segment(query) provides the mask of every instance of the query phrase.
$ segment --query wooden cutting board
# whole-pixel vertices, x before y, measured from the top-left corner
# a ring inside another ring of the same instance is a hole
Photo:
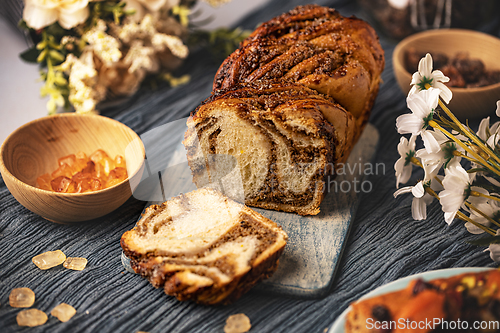
[[[375,127],[368,123],[358,142],[353,149],[347,162],[335,178],[327,181],[327,194],[321,205],[321,212],[315,216],[302,216],[295,214],[262,209],[255,209],[260,213],[279,224],[287,232],[289,239],[278,268],[272,277],[257,285],[254,289],[294,297],[321,297],[327,294],[333,283],[359,202],[359,196],[371,190],[372,186],[368,176],[385,172],[384,165],[375,165],[371,163],[377,147],[379,135]],[[164,125],[141,136],[145,146],[147,161],[145,171],[141,182],[134,191],[134,197],[148,202],[147,206],[164,201],[179,194],[195,190],[196,186],[192,183],[191,174],[185,156],[185,150],[181,142],[185,128],[185,118],[175,122]],[[133,272],[126,257],[122,254],[122,261],[126,269]]]

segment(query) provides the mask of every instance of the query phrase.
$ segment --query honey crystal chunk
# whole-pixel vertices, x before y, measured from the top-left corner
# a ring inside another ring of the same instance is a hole
[[[48,318],[46,314],[44,312],[37,309],[27,309],[29,310],[24,310],[19,312],[16,317],[17,324],[20,326],[24,326],[33,327],[42,325],[46,322]]]
[[[115,185],[127,179],[128,178],[125,159],[121,155],[117,155],[113,161],[102,149],[98,149],[88,157],[82,152],[65,156],[58,159],[58,167],[55,171],[43,175],[37,178],[37,187],[46,190],[64,193],[81,193],[101,190]]]
[[[68,269],[81,271],[82,270],[86,267],[87,263],[87,259],[86,258],[76,257],[68,257],[63,264],[64,267]]]
[[[88,157],[87,156],[84,152],[79,152],[75,155],[76,159],[75,165],[77,170],[80,170],[86,167],[86,166],[89,161]]]
[[[70,167],[73,167],[76,163],[76,158],[75,154],[71,154],[71,155],[66,156],[59,159],[58,162],[59,166],[66,164]]]
[[[91,161],[92,161],[97,164],[98,163],[100,163],[102,159],[106,158],[110,158],[109,157],[106,152],[101,149],[98,149],[89,157]]]
[[[20,308],[31,307],[34,303],[35,299],[35,295],[33,291],[30,289],[25,287],[23,288],[16,288],[12,290],[9,296],[9,303],[11,307]]]
[[[61,192],[65,193],[70,192],[70,190],[74,187],[75,187],[76,183],[74,182],[69,178],[65,176],[61,176],[54,178],[51,182],[51,187],[53,191],[57,192]]]
[[[241,313],[239,314],[232,315],[227,318],[225,327],[224,328],[224,332],[227,333],[242,333],[247,332],[250,330],[251,326],[250,320],[245,314]]]
[[[90,191],[90,182],[92,179],[92,177],[90,173],[85,173],[82,171],[73,175],[72,179],[76,184],[77,188],[76,189],[76,193],[81,193],[85,192]]]
[[[77,171],[73,169],[73,168],[66,164],[62,164],[64,165],[61,165],[51,174],[53,178],[56,178],[62,176],[69,178],[71,178],[74,173]]]
[[[62,251],[58,250],[54,251],[49,251],[38,255],[32,258],[32,262],[39,268],[43,270],[44,270],[57,266],[61,264],[66,260],[66,256],[65,255]]]
[[[76,313],[76,311],[72,306],[65,303],[60,303],[62,304],[57,305],[51,312],[50,314],[55,317],[59,319],[62,322],[66,322],[73,317]]]
[[[51,182],[52,178],[50,174],[48,173],[38,177],[37,180],[37,187],[41,189],[52,191]]]
[[[104,166],[101,166],[103,165],[99,163],[95,163],[95,169],[92,175],[96,178],[99,179],[104,179],[104,177],[106,177]]]
[[[115,164],[116,168],[121,167],[126,169],[126,166],[124,157],[120,155],[117,155],[115,158]]]
[[[92,191],[96,191],[102,189],[102,184],[101,179],[93,177],[90,183],[90,187]]]
[[[110,187],[117,184],[121,182],[127,178],[127,170],[121,167],[117,167],[110,171],[106,185],[106,187]]]

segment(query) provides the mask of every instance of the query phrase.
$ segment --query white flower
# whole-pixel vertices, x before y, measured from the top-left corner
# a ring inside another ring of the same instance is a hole
[[[467,195],[466,191],[470,189],[470,180],[469,175],[463,167],[458,163],[451,163],[445,170],[445,177],[443,181],[444,190],[439,193],[440,201],[442,209],[445,214],[445,221],[450,225],[456,214],[465,200]]]
[[[490,244],[487,250],[485,251],[490,251],[490,258],[496,262],[500,262],[500,244]],[[499,228],[496,232],[496,235],[499,236],[500,234],[500,230]]]
[[[482,176],[487,180],[494,185],[498,187],[500,187],[500,182],[495,179],[492,177],[485,176],[484,173]]]
[[[166,10],[168,10],[175,6],[179,5],[180,1],[181,0],[139,0],[139,2],[143,4],[145,7],[151,11],[155,12],[162,8]]]
[[[176,36],[168,35],[159,33],[155,33],[151,39],[151,42],[156,51],[164,51],[166,46],[173,55],[181,59],[186,58],[189,52],[187,46],[185,46],[180,38]]]
[[[401,137],[400,142],[398,145],[397,149],[400,155],[400,157],[396,162],[394,166],[396,179],[396,187],[398,188],[400,183],[406,183],[411,176],[412,172],[412,167],[411,158],[415,153],[415,136],[411,136],[409,142],[405,137]]]
[[[486,202],[475,205],[476,208],[488,216],[491,217],[498,212],[498,206],[493,203]],[[480,214],[474,210],[471,210],[470,218],[476,222],[482,225],[486,226],[490,226],[491,222]],[[470,233],[475,234],[480,234],[486,232],[480,228],[469,222],[465,222],[465,226]]]
[[[122,56],[120,49],[120,42],[115,38],[105,33],[107,29],[106,23],[102,20],[99,20],[96,26],[91,29],[82,36],[83,39],[87,41],[92,48],[95,54],[108,66],[119,61]]]
[[[130,15],[127,15],[125,19],[132,22],[136,23],[141,21],[145,14],[145,9],[141,3],[137,0],[127,0],[125,5],[124,10],[129,11],[134,11],[134,14]]]
[[[57,21],[64,29],[70,29],[84,22],[88,18],[89,14],[88,4],[89,0],[26,0],[23,14],[23,18],[26,22],[28,26],[34,29],[40,29],[50,25]]]
[[[428,154],[425,149],[418,150],[416,155],[421,159],[421,161],[424,171],[424,182],[430,181],[437,176],[441,168],[444,163],[443,152]]]
[[[427,149],[421,149],[416,152],[415,156],[420,158],[422,164],[425,172],[424,182],[428,181],[435,177],[438,173],[443,165],[447,166],[448,164],[453,163],[459,163],[461,159],[459,156],[454,156],[453,153],[455,150],[460,151],[464,150],[460,147],[457,147],[454,143],[450,143],[448,139],[442,132],[438,131],[427,131],[434,136],[436,142],[440,145],[440,149],[436,152],[429,153]]]
[[[93,59],[93,54],[89,49],[84,51],[80,58],[78,58],[72,54],[69,54],[63,64],[61,64],[61,69],[65,71],[69,76],[69,86],[70,90],[69,99],[77,113],[96,113],[95,106],[106,97],[106,91],[101,89],[98,83],[97,73]]]
[[[439,89],[429,88],[428,90],[424,90],[407,97],[407,104],[412,113],[399,116],[396,120],[396,125],[399,133],[404,134],[421,135],[427,150],[430,153],[438,152],[440,149],[440,145],[431,132],[426,130],[427,122],[432,119],[433,113],[438,103],[439,93]]]
[[[490,117],[483,118],[479,126],[478,131],[476,134],[479,138],[486,142],[487,145],[494,149],[498,142],[500,138],[500,121],[495,122],[490,128]]]
[[[413,74],[411,83],[409,84],[413,85],[410,91],[408,97],[422,90],[428,89],[429,87],[433,87],[439,89],[441,98],[447,103],[449,103],[452,97],[452,91],[442,82],[448,82],[449,78],[444,75],[440,70],[436,70],[432,71],[433,65],[432,57],[428,52],[425,57],[420,60],[418,68],[418,71]]]
[[[159,62],[155,56],[155,52],[152,47],[144,46],[142,41],[136,39],[131,45],[129,50],[127,54],[123,59],[123,63],[130,66],[128,70],[131,73],[138,71],[144,70],[148,72],[155,72],[159,70]]]
[[[409,5],[410,1],[411,0],[388,0],[388,3],[393,7],[401,10],[406,8]]]
[[[500,100],[498,100],[496,104],[497,105],[496,114],[499,118],[500,116]]]
[[[422,220],[426,219],[426,207],[433,199],[433,197],[426,193],[424,188],[424,184],[421,180],[414,186],[410,186],[402,188],[398,190],[394,193],[395,199],[398,195],[411,192],[414,197],[412,201],[412,215],[413,219],[418,220]]]

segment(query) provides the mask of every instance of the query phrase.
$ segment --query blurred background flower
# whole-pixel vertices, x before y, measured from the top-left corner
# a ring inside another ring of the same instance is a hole
[[[183,84],[189,81],[189,77],[180,73],[178,77],[173,73],[189,54],[189,47],[211,44],[215,54],[225,57],[237,47],[240,41],[249,34],[239,29],[219,29],[212,31],[203,31],[196,22],[191,22],[191,11],[196,2],[191,0],[26,0],[20,24],[28,33],[33,46],[20,55],[25,61],[39,63],[41,67],[41,77],[45,83],[41,90],[41,95],[49,98],[46,105],[49,113],[55,113],[63,107],[81,113],[98,113],[101,102],[131,95],[137,92],[144,80],[161,80],[173,85]],[[223,4],[225,0],[217,1],[206,1],[215,6]]]

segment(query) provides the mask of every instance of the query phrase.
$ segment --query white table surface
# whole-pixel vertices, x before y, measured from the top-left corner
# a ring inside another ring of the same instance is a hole
[[[22,35],[12,27],[0,16],[0,110],[0,144],[14,130],[25,123],[46,115],[47,111],[45,106],[48,98],[41,98],[39,92],[42,84],[39,80],[38,66],[26,63],[19,58],[19,54],[28,48]],[[203,28],[210,29],[223,26],[230,26],[243,16],[269,0],[232,0],[231,2],[214,9],[205,3],[198,3],[193,10],[201,9],[202,14],[200,18],[214,17],[213,21]]]

